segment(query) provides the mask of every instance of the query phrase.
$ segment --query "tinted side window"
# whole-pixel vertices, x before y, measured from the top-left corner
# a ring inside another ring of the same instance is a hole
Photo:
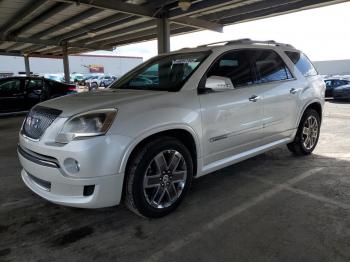
[[[293,78],[288,68],[280,56],[275,52],[271,50],[253,50],[254,53],[256,70],[257,70],[258,83],[265,83],[269,82],[285,80]]]
[[[21,90],[21,81],[18,79],[11,79],[9,80],[4,80],[0,82],[0,95],[9,95],[20,92]]]
[[[214,76],[219,76],[226,77],[230,78],[234,87],[244,86],[246,85],[250,85],[254,83],[254,78],[252,73],[250,60],[247,55],[247,51],[243,50],[239,51],[235,51],[224,54],[221,58],[215,62],[210,70],[207,75],[207,77]]]
[[[286,51],[286,54],[296,66],[301,73],[306,77],[308,76],[312,76],[317,75],[317,72],[314,67],[310,61],[307,57],[307,56],[302,53]]]
[[[27,80],[27,90],[29,91],[38,90],[42,90],[43,86],[43,82],[42,79],[29,79],[31,80]]]

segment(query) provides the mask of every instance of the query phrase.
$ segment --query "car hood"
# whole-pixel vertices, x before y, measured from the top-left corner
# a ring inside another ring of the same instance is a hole
[[[46,101],[39,104],[42,106],[57,109],[62,111],[61,117],[68,117],[80,113],[88,111],[97,109],[112,108],[116,108],[123,103],[128,102],[135,102],[138,100],[143,99],[147,97],[160,95],[165,93],[162,91],[136,90],[106,89],[100,91],[88,92],[69,95]]]

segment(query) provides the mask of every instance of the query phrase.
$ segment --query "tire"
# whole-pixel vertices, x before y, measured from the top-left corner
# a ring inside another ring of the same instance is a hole
[[[176,209],[182,201],[190,187],[193,175],[193,162],[189,150],[177,139],[170,137],[160,137],[146,144],[131,158],[127,168],[125,190],[125,202],[128,208],[135,213],[141,216],[152,218],[157,218],[162,217],[170,213]],[[167,169],[171,170],[176,172],[163,171]],[[170,161],[171,159],[178,160],[174,162]],[[164,158],[165,162],[159,161]],[[163,170],[160,166],[166,167]],[[147,180],[150,175],[151,179]],[[171,163],[175,163],[173,166]],[[160,164],[165,163],[165,165]]]
[[[320,131],[321,121],[319,113],[313,109],[307,109],[304,114],[301,120],[295,137],[293,142],[287,145],[288,149],[294,154],[299,156],[308,155],[312,153],[316,146],[318,142]],[[308,132],[303,132],[304,127],[306,131],[311,122],[308,121],[315,121],[318,126],[313,126],[312,131]],[[309,144],[307,140],[309,136]]]

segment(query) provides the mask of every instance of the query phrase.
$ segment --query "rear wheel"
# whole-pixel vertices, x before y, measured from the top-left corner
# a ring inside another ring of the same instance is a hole
[[[141,216],[156,218],[164,216],[176,209],[183,199],[190,186],[193,174],[193,164],[190,152],[179,140],[169,137],[161,137],[143,146],[139,152],[133,157],[128,165],[127,172],[127,176],[125,192],[125,201],[130,210]]]
[[[320,130],[321,123],[320,116],[316,110],[312,109],[307,109],[304,114],[302,118],[298,128],[297,133],[293,142],[287,145],[288,149],[292,152],[297,155],[307,155],[312,153],[316,146],[318,142]]]

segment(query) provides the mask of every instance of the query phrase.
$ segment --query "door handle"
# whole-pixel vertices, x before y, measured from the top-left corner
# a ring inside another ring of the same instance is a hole
[[[260,98],[259,96],[253,95],[250,97],[249,96],[249,101],[253,102],[257,102]]]
[[[298,91],[298,89],[292,88],[290,90],[290,94],[296,94]]]

